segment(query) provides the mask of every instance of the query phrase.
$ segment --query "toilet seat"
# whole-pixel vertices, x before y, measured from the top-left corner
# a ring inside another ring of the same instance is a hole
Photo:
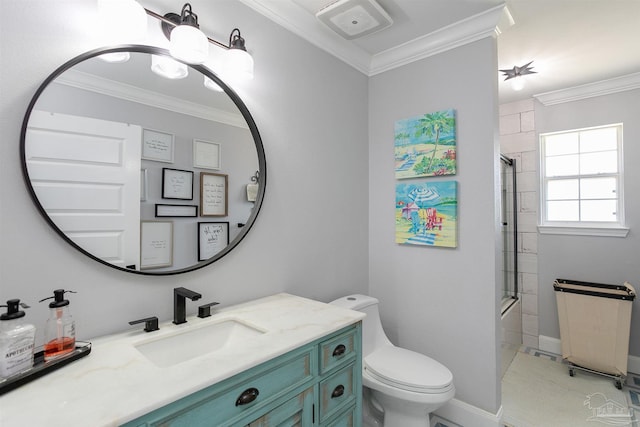
[[[364,360],[364,370],[373,378],[385,384],[404,390],[420,393],[443,393],[453,388],[453,377],[451,372],[442,364],[424,355],[405,349],[393,346],[385,346],[369,354]]]

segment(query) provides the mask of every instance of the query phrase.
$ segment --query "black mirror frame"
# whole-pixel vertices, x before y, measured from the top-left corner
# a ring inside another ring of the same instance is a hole
[[[105,54],[121,52],[133,52],[157,55],[170,56],[168,50],[156,47],[143,45],[122,45],[113,47],[95,49],[84,53],[70,60],[51,73],[39,87],[30,102],[23,120],[20,139],[20,156],[24,181],[33,201],[44,219],[66,242],[83,254],[107,266],[124,272],[152,276],[163,276],[180,274],[200,269],[211,264],[225,256],[242,241],[254,224],[262,205],[266,187],[267,176],[266,159],[263,144],[256,124],[245,104],[236,93],[219,78],[207,68],[201,65],[186,64],[216,82],[231,99],[240,111],[248,126],[254,141],[258,156],[259,184],[258,193],[251,214],[237,236],[222,250],[206,261],[199,262],[189,267],[168,271],[160,271],[136,270],[124,268],[108,263],[85,250],[74,242],[55,224],[39,201],[29,177],[26,160],[26,140],[27,126],[32,112],[41,94],[53,80],[72,67],[88,59]]]

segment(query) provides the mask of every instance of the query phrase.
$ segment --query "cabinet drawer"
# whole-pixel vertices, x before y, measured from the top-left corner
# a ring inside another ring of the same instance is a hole
[[[314,389],[313,387],[306,390],[268,413],[248,424],[248,427],[296,427],[311,426],[313,423],[313,413]]]
[[[356,355],[356,329],[354,328],[338,336],[323,342],[320,345],[320,373],[323,374],[338,366],[351,360]]]
[[[329,418],[341,411],[347,406],[354,403],[356,398],[355,387],[355,364],[351,364],[320,382],[320,406],[319,411],[320,423]]]
[[[266,364],[257,369],[251,370],[248,376],[243,375],[230,381],[226,387],[212,386],[213,392],[207,389],[185,398],[134,421],[130,425],[142,425],[164,427],[223,426],[234,425],[235,420],[254,409],[257,411],[279,397],[285,395],[295,388],[313,379],[312,366],[312,352],[308,350],[293,357],[279,359],[277,364]],[[141,420],[147,424],[138,424]]]
[[[353,407],[333,421],[322,426],[324,427],[355,427],[355,407]]]

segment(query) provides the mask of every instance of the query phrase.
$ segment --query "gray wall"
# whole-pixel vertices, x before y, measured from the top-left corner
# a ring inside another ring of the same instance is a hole
[[[77,252],[54,233],[37,212],[22,181],[19,151],[21,121],[35,90],[54,69],[80,53],[98,46],[89,20],[81,20],[95,13],[96,2],[78,1],[18,0],[0,2],[0,17],[22,17],[8,20],[1,25],[0,110],[0,178],[3,182],[0,209],[0,300],[19,297],[32,305],[27,318],[42,330],[49,309],[36,301],[52,294],[52,289],[63,288],[79,291],[70,297],[79,339],[85,339],[128,329],[127,321],[153,314],[166,321],[172,317],[172,294],[174,286],[183,286],[203,293],[202,302],[219,301],[225,306],[282,291],[326,301],[350,292],[367,292],[367,209],[367,77],[237,2],[216,2],[216,15],[200,16],[204,28],[241,28],[256,61],[255,80],[236,89],[251,111],[263,139],[267,158],[268,178],[265,203],[253,229],[235,250],[210,267],[178,276],[150,277],[128,274],[105,267]],[[188,314],[194,314],[197,304],[188,303]],[[195,11],[205,0],[192,2]]]
[[[369,95],[370,115],[369,121],[370,143],[369,187],[370,293],[381,300],[381,313],[387,333],[394,343],[425,353],[444,363],[453,373],[459,399],[493,413],[499,408],[499,384],[497,370],[498,277],[500,273],[497,252],[497,211],[498,154],[496,133],[498,120],[495,40],[488,38],[371,78]],[[458,184],[458,245],[456,249],[398,245],[394,243],[395,193],[393,130],[394,122],[401,119],[453,107],[457,111],[458,157],[457,175],[426,180],[456,180]],[[474,73],[469,73],[466,64],[474,63]]]
[[[637,257],[640,252],[640,235],[638,231],[640,224],[640,170],[637,163],[640,158],[640,90],[635,90],[545,107],[536,101],[536,132],[543,133],[623,122],[624,126],[623,132],[625,213],[626,224],[631,230],[626,238],[575,236],[540,234],[538,242],[539,284],[539,323],[540,335],[559,338],[557,307],[552,285],[555,278],[564,278],[595,282],[616,284],[627,280],[640,292],[640,264]],[[630,348],[630,354],[640,357],[640,299],[636,299],[632,318]]]

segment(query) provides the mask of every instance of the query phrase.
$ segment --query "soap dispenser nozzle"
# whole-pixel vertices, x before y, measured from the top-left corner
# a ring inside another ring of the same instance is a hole
[[[67,290],[62,289],[58,289],[54,291],[54,296],[48,297],[41,300],[38,302],[43,302],[50,299],[54,299],[54,302],[50,303],[49,306],[51,308],[61,307],[69,305],[69,301],[64,299],[64,293],[76,293],[78,292]]]
[[[19,307],[26,308],[30,308],[30,306],[24,303],[20,303],[20,299],[12,299],[7,301],[7,305],[0,305],[0,307],[7,307],[7,312],[0,315],[0,320],[7,320],[19,318],[25,316],[25,312],[19,310]]]

